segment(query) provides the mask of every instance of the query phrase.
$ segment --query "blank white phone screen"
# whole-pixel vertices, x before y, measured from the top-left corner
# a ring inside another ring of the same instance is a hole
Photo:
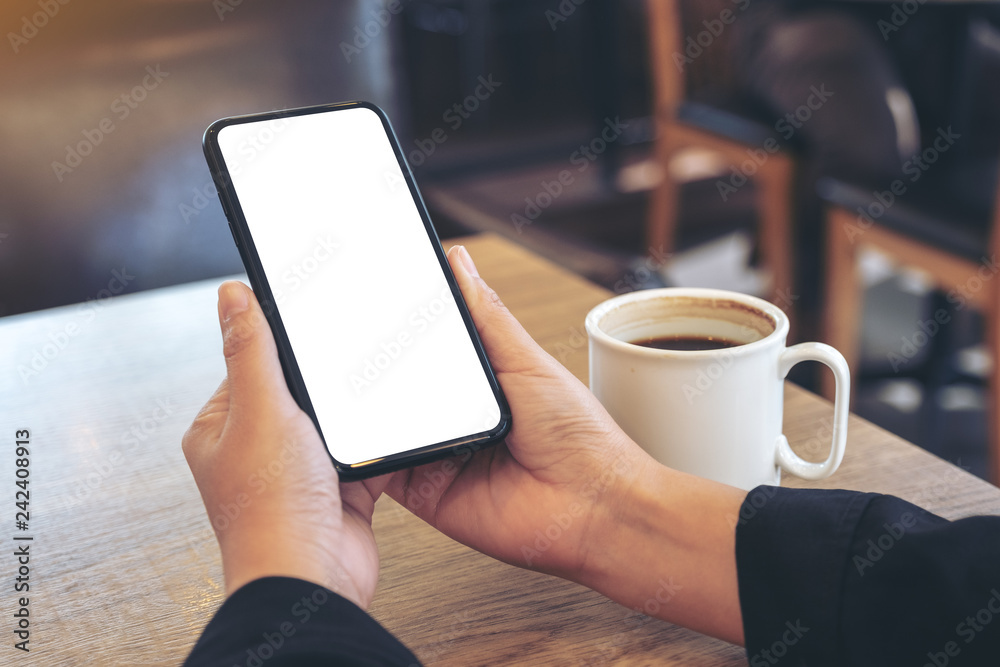
[[[417,448],[490,431],[501,421],[499,407],[378,115],[367,108],[353,108],[226,126],[218,133],[219,144],[322,433],[332,456],[344,464],[357,464]]]

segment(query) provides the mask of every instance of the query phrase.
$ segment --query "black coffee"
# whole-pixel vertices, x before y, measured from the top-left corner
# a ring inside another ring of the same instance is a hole
[[[699,351],[723,349],[735,347],[741,345],[742,343],[719,337],[703,336],[681,335],[677,336],[667,336],[647,338],[629,341],[633,344],[655,349],[685,351]]]

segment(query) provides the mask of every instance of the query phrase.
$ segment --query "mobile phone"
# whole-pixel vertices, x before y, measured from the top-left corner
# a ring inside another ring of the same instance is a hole
[[[274,334],[286,380],[293,397],[314,422],[342,479],[360,479],[486,446],[502,439],[511,426],[510,412],[407,163],[384,111],[368,102],[350,102],[226,118],[213,123],[204,134],[204,150],[246,272]]]

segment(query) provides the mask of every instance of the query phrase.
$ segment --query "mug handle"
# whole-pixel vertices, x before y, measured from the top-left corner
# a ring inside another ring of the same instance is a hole
[[[850,376],[848,364],[842,355],[835,348],[822,343],[808,342],[795,345],[784,350],[779,358],[779,378],[784,379],[792,367],[803,361],[819,361],[832,369],[836,382],[831,450],[825,462],[820,463],[808,462],[798,456],[791,448],[785,436],[780,435],[776,453],[776,463],[792,474],[807,480],[819,480],[827,477],[837,470],[842,460],[845,450],[849,409],[850,385]]]

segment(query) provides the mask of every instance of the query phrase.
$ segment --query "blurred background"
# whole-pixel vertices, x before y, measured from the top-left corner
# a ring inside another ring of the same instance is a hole
[[[963,467],[997,482],[998,392],[990,390],[1000,335],[1000,267],[997,263],[997,156],[1000,151],[1000,12],[994,2],[946,0],[797,2],[773,0],[381,0],[7,0],[0,9],[0,143],[0,317],[243,271],[200,149],[203,129],[222,116],[356,99],[370,100],[388,111],[442,237],[489,231],[507,237],[616,292],[668,285],[712,286],[751,292],[773,300],[793,317],[795,339],[829,341],[848,355],[856,381],[854,411]],[[792,379],[819,392],[830,389],[809,369]]]

